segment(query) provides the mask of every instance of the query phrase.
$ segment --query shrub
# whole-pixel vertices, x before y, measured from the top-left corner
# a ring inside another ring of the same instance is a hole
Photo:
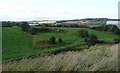
[[[84,37],[84,41],[87,42],[90,40],[86,37],[85,39]]]
[[[58,41],[60,43],[62,43],[63,42],[61,38],[59,38]]]
[[[30,32],[31,32],[32,35],[34,35],[38,33],[39,32],[35,29],[37,28],[31,28]]]
[[[26,22],[21,22],[21,25],[22,31],[29,32],[30,28],[30,25]]]
[[[88,38],[84,38],[84,40],[87,44],[89,46],[96,45],[94,44],[98,43],[98,41],[99,41],[97,36],[94,34],[90,34]]]
[[[56,39],[53,35],[49,40],[49,41],[51,44],[55,44],[56,43]]]
[[[89,37],[89,43],[90,45],[94,45],[98,42],[98,38],[95,34],[91,34]]]
[[[116,38],[112,40],[115,42],[116,43],[120,43],[120,38]]]
[[[78,32],[81,37],[85,38],[89,36],[88,30],[82,29],[81,28]]]

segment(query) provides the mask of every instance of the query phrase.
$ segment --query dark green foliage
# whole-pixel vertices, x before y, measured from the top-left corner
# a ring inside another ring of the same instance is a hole
[[[55,44],[56,43],[56,39],[53,35],[49,40],[49,41],[51,44]]]
[[[117,26],[113,25],[108,25],[110,26],[106,26],[106,27],[108,30],[109,31],[113,32],[118,35],[120,35],[120,30]]]
[[[113,32],[117,34],[118,35],[120,35],[120,29],[116,27],[115,27]]]
[[[92,34],[89,36],[89,40],[90,44],[95,45],[95,43],[99,42],[98,41],[98,37],[94,34]]]
[[[116,38],[112,40],[115,42],[116,43],[120,43],[120,38]]]
[[[115,34],[120,35],[120,30],[117,26],[113,25],[106,25],[105,30],[108,31],[114,32]]]
[[[37,34],[35,33],[42,32],[49,32],[53,30],[49,28],[40,27],[42,28],[31,28],[31,35],[33,33]]]
[[[61,38],[59,38],[58,41],[60,43],[62,43],[63,42]]]
[[[18,22],[5,21],[2,22],[2,27],[8,27],[17,26]]]
[[[90,40],[86,37],[85,39],[84,37],[84,41],[87,42]]]
[[[104,26],[96,27],[91,28],[93,29],[103,31],[107,31],[112,32],[118,35],[120,35],[120,29],[115,25],[102,25]]]
[[[81,37],[85,38],[89,36],[88,30],[82,29],[81,28],[78,32]]]
[[[84,38],[84,40],[87,44],[89,46],[96,45],[94,44],[98,43],[98,37],[94,34],[90,34],[88,38]]]
[[[11,23],[10,22],[10,21],[6,22],[2,22],[2,27],[12,27]]]
[[[34,27],[30,29],[32,30],[30,31],[32,35],[34,35],[38,33],[42,33],[53,32],[61,33],[66,32],[65,30],[61,29],[50,28],[44,27],[42,27],[38,28]]]
[[[30,32],[33,36],[34,35],[38,33],[37,29],[33,28],[31,28]]]
[[[21,25],[22,31],[29,32],[30,28],[30,25],[26,22],[21,22]]]

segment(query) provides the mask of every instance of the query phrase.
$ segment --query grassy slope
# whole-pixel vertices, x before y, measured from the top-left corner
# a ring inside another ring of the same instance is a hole
[[[20,29],[15,27],[11,28],[7,27],[8,28],[2,28],[2,43],[3,47],[2,45],[3,50],[2,48],[3,54],[3,60],[8,60],[13,58],[14,60],[14,58],[26,55],[26,52],[28,52],[28,50],[32,48],[32,45],[30,44],[32,44],[30,35],[22,32],[21,31]]]
[[[2,37],[3,53],[3,61],[12,60],[16,59],[20,57],[28,57],[30,55],[37,55],[46,54],[46,53],[55,51],[63,47],[68,46],[74,45],[79,43],[83,41],[83,39],[78,36],[77,37],[77,33],[80,28],[59,28],[62,29],[66,30],[69,32],[63,33],[51,33],[53,32],[47,33],[39,33],[37,36],[39,40],[39,38],[42,39],[48,39],[52,36],[54,35],[56,37],[61,37],[63,39],[64,43],[62,44],[53,45],[49,46],[46,48],[40,48],[34,49],[32,46],[32,40],[30,35],[21,31],[19,28],[14,27],[12,28],[4,28],[2,29],[3,31],[2,35],[3,39]],[[110,34],[103,32],[92,30],[90,30],[90,33],[95,33],[93,34],[99,35],[97,36],[101,39],[108,40],[112,41],[113,38],[117,36],[114,36],[116,35]],[[43,45],[47,46],[46,44]]]
[[[103,31],[91,30],[89,28],[89,31],[88,29],[89,33],[94,34],[96,34],[100,40],[111,41],[113,41],[114,37],[115,38],[119,36],[113,34],[113,33]]]
[[[34,49],[32,46],[32,39],[30,35],[26,33],[21,31],[19,28],[13,27],[14,28],[7,27],[6,29],[6,27],[1,30],[3,30],[2,34],[3,33],[2,35],[3,39],[2,37],[3,41],[2,39],[3,44],[2,42],[3,48],[2,46],[3,50],[3,61],[13,60],[19,58],[23,57],[27,57],[31,55],[36,55],[43,54],[45,53],[54,51],[60,48],[61,47],[66,46],[70,46],[68,45],[66,45],[70,43],[69,42],[70,40],[71,44],[70,45],[73,44],[74,46],[74,42],[76,42],[75,44],[81,41],[81,38],[79,38],[79,39],[76,43],[77,38],[74,36],[70,36],[70,38],[68,34],[67,36],[63,34],[61,35],[62,34],[52,33],[48,33],[48,35],[46,35],[47,34],[42,33],[43,37],[42,35],[40,38],[42,37],[43,39],[47,39],[46,38],[45,36],[45,35],[47,36],[49,36],[49,37],[46,37],[49,38],[51,37],[49,35],[51,35],[51,36],[54,35],[59,36],[64,38],[66,37],[65,41],[67,41],[68,43],[66,44],[62,44],[52,45],[50,47],[46,48],[40,48]],[[71,40],[72,39],[74,40]]]
[[[98,45],[94,46],[89,49],[80,51],[72,52],[74,51],[69,52],[71,51],[65,53],[61,53],[57,55],[52,55],[48,56],[40,57],[33,59],[24,59],[20,61],[16,61],[3,64],[3,71],[11,71],[9,70],[14,71],[99,71],[97,70],[103,71],[107,71],[111,70],[112,71],[116,71],[117,69],[117,63],[118,65],[117,61],[118,55],[117,49],[118,51],[118,44],[114,44],[116,45]]]
[[[70,45],[73,44],[71,45],[77,44],[82,42],[84,40],[82,38],[78,36],[77,31],[79,29],[73,28],[60,28],[58,29],[62,29],[66,30],[66,32],[60,33],[55,33],[51,32],[45,33],[39,33],[38,36],[40,36],[41,39],[48,39],[48,41],[51,36],[55,36],[57,38],[55,39],[62,38],[63,42],[63,43],[68,45],[69,43]]]

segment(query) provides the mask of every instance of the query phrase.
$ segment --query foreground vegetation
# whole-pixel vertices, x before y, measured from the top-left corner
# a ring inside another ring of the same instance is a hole
[[[105,44],[107,45],[97,45],[93,46],[89,49],[81,50],[83,51],[78,51],[74,52],[74,51],[63,52],[59,54],[55,55],[46,56],[42,57],[38,57],[33,59],[23,59],[19,61],[15,61],[7,63],[3,63],[3,71],[117,71],[118,69],[117,64],[118,66],[117,58],[118,60],[118,44],[113,45],[109,45]]]

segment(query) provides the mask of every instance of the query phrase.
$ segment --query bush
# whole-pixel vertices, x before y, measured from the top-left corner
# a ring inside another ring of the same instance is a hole
[[[21,25],[22,31],[29,32],[30,28],[30,25],[26,22],[21,22]]]
[[[85,38],[89,36],[88,30],[82,29],[81,28],[78,32],[81,37]]]
[[[112,40],[114,41],[114,42],[118,44],[119,42],[120,44],[120,38],[116,38]]]
[[[92,45],[93,43],[93,45],[98,42],[98,38],[95,34],[91,34],[89,37],[89,41],[90,41]]]
[[[89,41],[89,38],[85,37],[87,38],[84,38],[84,41],[87,42]]]
[[[88,38],[84,38],[84,40],[87,44],[89,46],[96,45],[94,44],[98,43],[98,41],[99,41],[97,36],[94,34],[90,34]]]
[[[58,41],[60,43],[62,43],[63,42],[61,38],[59,38]]]
[[[49,40],[49,41],[51,44],[55,44],[56,43],[56,39],[53,35]]]
[[[17,26],[19,23],[18,22],[6,21],[2,21],[2,27],[8,27]]]
[[[38,32],[36,28],[31,28],[30,33],[33,35],[37,34]]]

